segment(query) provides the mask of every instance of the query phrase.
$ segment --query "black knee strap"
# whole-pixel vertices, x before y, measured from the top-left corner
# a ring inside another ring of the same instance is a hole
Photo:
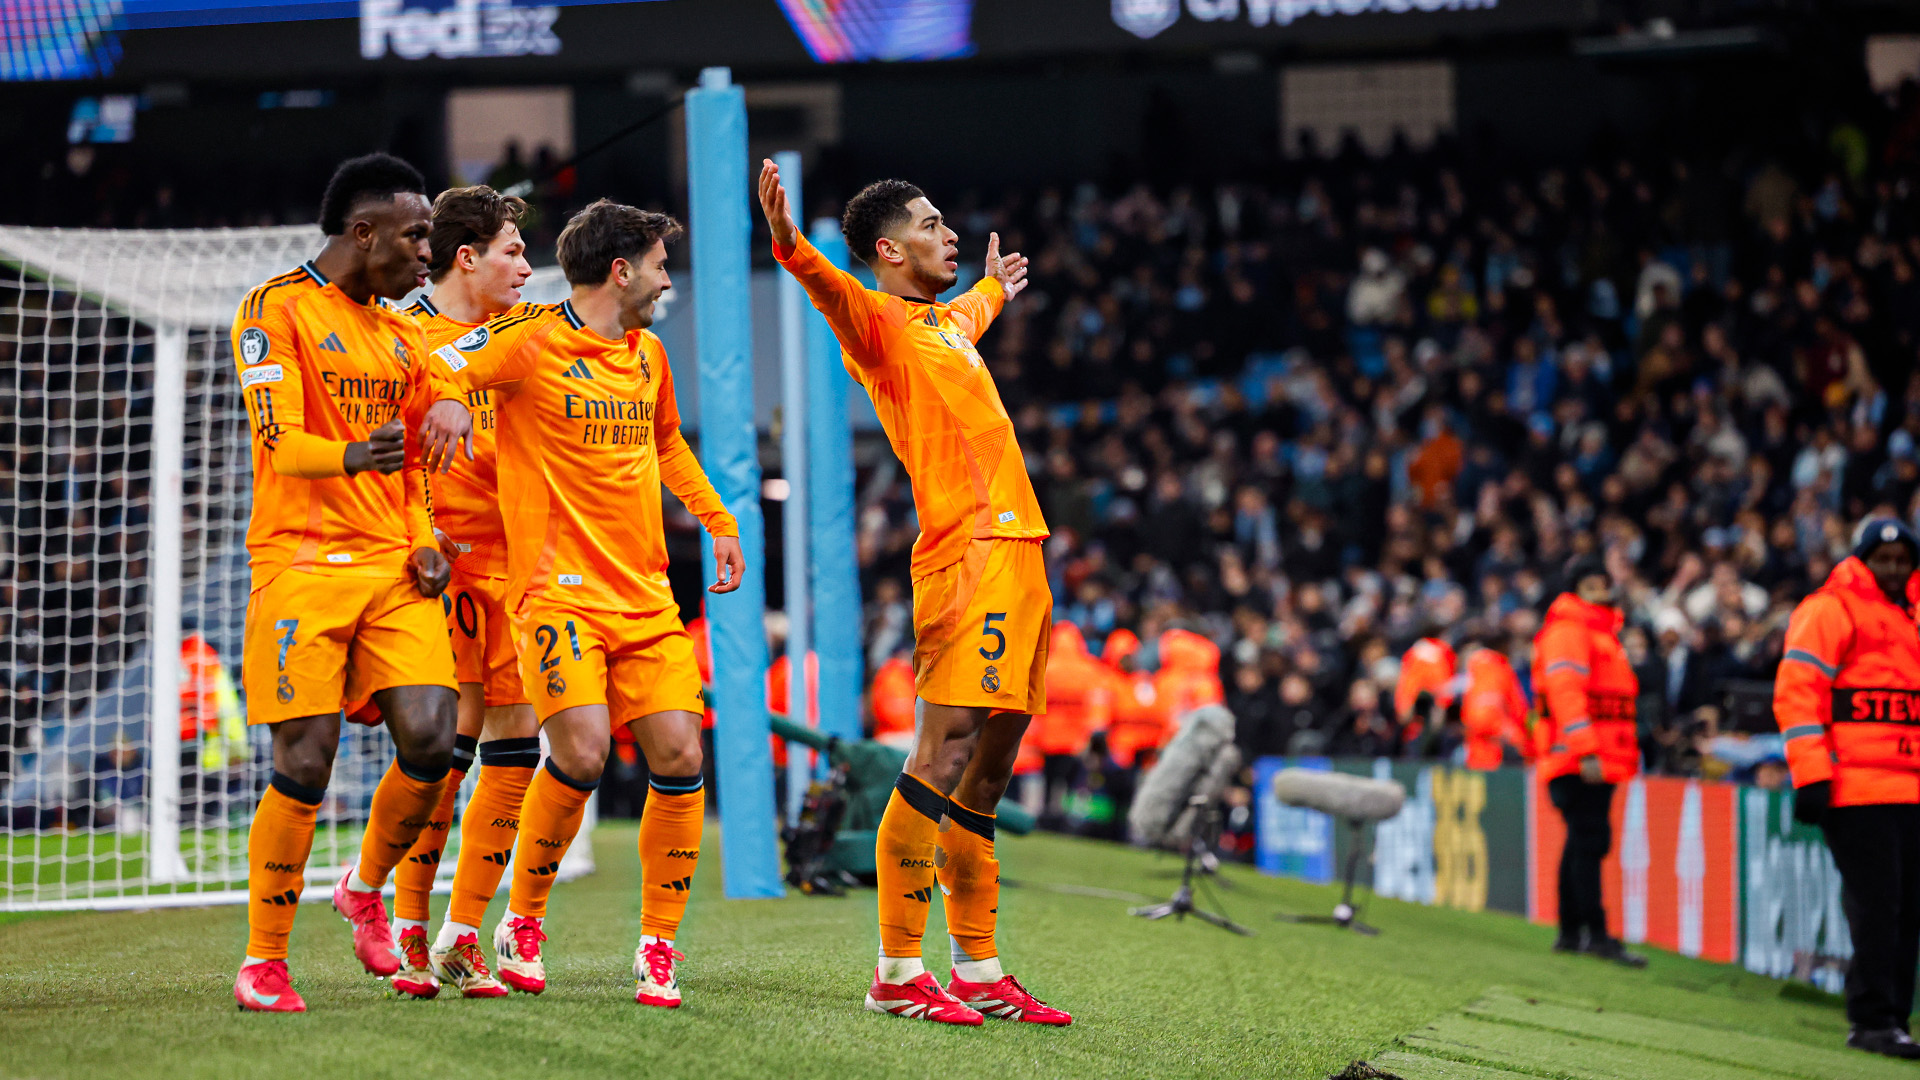
[[[567,786],[576,790],[590,793],[596,790],[599,785],[599,779],[588,782],[578,780],[570,776],[558,767],[553,759],[549,758],[544,765],[545,769],[553,778]]]
[[[947,816],[959,826],[980,836],[989,841],[994,841],[996,819],[994,815],[981,813],[964,806],[955,799],[949,798],[947,806]]]
[[[649,776],[649,786],[654,790],[671,795],[686,795],[701,791],[704,786],[704,778],[702,774],[697,773],[690,776],[678,777],[653,774]]]
[[[454,748],[452,754],[451,768],[464,773],[469,771],[475,759],[475,754],[477,738],[473,736],[456,735]]]
[[[307,805],[316,806],[323,801],[326,789],[306,786],[299,783],[282,773],[276,771],[271,775],[270,786],[285,796]]]
[[[948,813],[949,799],[918,779],[904,772],[896,778],[895,789],[911,808],[937,823]]]
[[[540,739],[536,737],[491,740],[478,746],[478,759],[482,766],[496,766],[534,769],[540,765]]]
[[[414,764],[396,753],[395,764],[402,773],[410,778],[422,783],[437,783],[445,779],[451,768],[451,758],[437,769],[432,769]]]

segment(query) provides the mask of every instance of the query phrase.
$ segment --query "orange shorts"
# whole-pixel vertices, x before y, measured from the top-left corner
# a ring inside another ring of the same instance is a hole
[[[522,681],[542,723],[560,710],[585,705],[608,705],[612,725],[618,728],[646,715],[675,709],[700,714],[705,708],[693,640],[682,624],[677,607],[654,613],[593,613],[565,606],[530,602],[515,619]]]
[[[456,567],[443,598],[447,629],[451,639],[457,682],[481,684],[486,708],[527,703],[518,663],[514,631],[504,606],[507,589],[506,578],[465,572]]]
[[[249,596],[242,669],[250,725],[339,712],[347,702],[365,702],[374,692],[396,686],[438,685],[456,689],[453,658],[445,643],[445,623],[439,601],[421,597],[410,580],[322,575],[288,569]]]
[[[914,581],[913,589],[916,689],[920,698],[932,704],[989,708],[1007,712],[1038,714],[1046,712],[1046,669],[1051,629],[1052,597],[1044,566],[1042,541],[1014,539],[972,539],[962,560]]]

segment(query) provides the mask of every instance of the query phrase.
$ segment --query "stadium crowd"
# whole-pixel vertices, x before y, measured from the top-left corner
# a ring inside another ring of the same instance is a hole
[[[1529,642],[1571,559],[1600,553],[1622,587],[1645,765],[1655,771],[1784,784],[1786,775],[1766,696],[1792,607],[1849,551],[1851,525],[1870,512],[1920,516],[1920,379],[1911,378],[1920,337],[1920,198],[1911,181],[1918,98],[1910,85],[1891,114],[1867,125],[1836,124],[1823,148],[1723,169],[1621,156],[1529,172],[1468,169],[1455,149],[1299,159],[1273,185],[1104,191],[1092,186],[958,200],[945,208],[970,251],[992,230],[1034,258],[1033,286],[982,345],[1021,437],[1050,525],[1056,619],[1078,627],[1096,657],[1116,639],[1146,645],[1125,663],[1151,672],[1196,645],[1213,651],[1245,753],[1454,754],[1460,738],[1407,740],[1390,698],[1404,650],[1428,631],[1503,648],[1525,680]],[[907,649],[904,577],[915,528],[904,478],[882,474],[868,489],[858,543],[868,581],[870,662],[877,668]],[[1086,758],[1053,787],[1098,786],[1132,755],[1041,721],[1031,736]]]

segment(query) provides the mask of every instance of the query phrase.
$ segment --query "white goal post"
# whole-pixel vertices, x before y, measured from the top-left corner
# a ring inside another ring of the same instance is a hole
[[[249,578],[244,540],[250,507],[250,435],[231,356],[228,327],[249,288],[312,257],[322,240],[314,226],[205,230],[72,230],[0,226],[0,678],[0,910],[149,907],[245,901],[247,823],[271,773],[267,732],[246,728],[239,673]],[[308,900],[322,896],[357,851],[368,800],[393,751],[384,729],[346,726],[308,868]],[[566,288],[556,270],[539,272],[525,293],[530,300],[558,300]],[[591,844],[576,844],[562,875],[591,872]]]

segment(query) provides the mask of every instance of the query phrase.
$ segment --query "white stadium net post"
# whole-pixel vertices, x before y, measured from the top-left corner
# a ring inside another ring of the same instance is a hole
[[[252,286],[313,256],[321,240],[312,226],[200,231],[59,230],[0,227],[0,678],[0,910],[131,907],[245,901],[247,825],[271,772],[268,732],[247,728],[239,675],[249,577],[244,539],[250,507],[250,435],[231,356],[228,328],[239,301]],[[307,870],[310,900],[322,895],[357,853],[370,796],[393,753],[384,729],[347,724]],[[591,844],[576,844],[562,876],[591,872]],[[528,295],[563,289],[547,271]],[[440,873],[452,875],[458,817]]]

